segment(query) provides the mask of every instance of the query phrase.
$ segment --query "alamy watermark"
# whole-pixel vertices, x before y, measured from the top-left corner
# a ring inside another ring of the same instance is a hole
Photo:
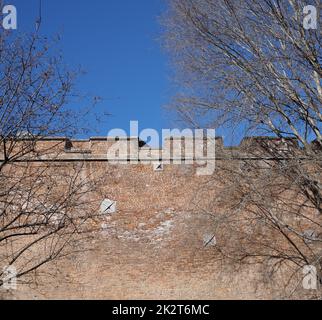
[[[312,5],[308,5],[303,8],[304,19],[303,17],[303,26],[305,30],[316,30],[318,27],[318,10],[316,6]]]
[[[138,138],[142,141],[148,141],[154,147],[139,148],[138,143],[125,143],[123,138],[127,136],[126,132],[122,129],[114,129],[109,131],[108,138],[115,137],[115,142],[107,148],[107,159],[113,164],[127,163],[136,164],[139,162],[142,164],[149,164],[153,161],[156,165],[155,170],[162,167],[165,164],[194,164],[198,165],[196,175],[210,175],[214,173],[215,167],[216,144],[215,129],[182,129],[163,129],[161,139],[164,143],[163,147],[159,149],[160,139],[159,132],[154,129],[145,129],[139,132],[138,127],[138,121],[130,121],[130,137]]]
[[[13,266],[8,266],[3,268],[2,277],[1,275],[2,288],[6,290],[16,290],[17,288],[17,271],[15,267]]]
[[[317,290],[319,285],[319,279],[316,266],[311,265],[307,265],[303,267],[303,276],[302,285],[304,289],[309,290]]]
[[[16,30],[17,28],[17,10],[15,6],[13,5],[5,5],[1,10],[2,16],[2,20],[0,24],[0,28],[1,30],[1,25],[4,30]]]

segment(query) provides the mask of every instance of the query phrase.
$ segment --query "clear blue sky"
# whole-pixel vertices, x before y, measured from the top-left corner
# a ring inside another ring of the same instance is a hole
[[[98,131],[91,134],[105,136],[111,128],[122,128],[129,131],[129,120],[139,120],[140,129],[153,128],[158,130],[171,127],[167,114],[162,107],[169,101],[171,87],[169,79],[169,68],[166,56],[162,51],[158,39],[160,28],[157,20],[165,6],[163,0],[70,0],[42,0],[42,33],[51,36],[57,34],[61,35],[59,46],[62,50],[65,63],[72,67],[81,65],[87,73],[81,80],[78,87],[84,92],[102,97],[104,101],[99,106],[99,113],[105,111],[112,114],[99,126]],[[5,2],[17,6],[18,16],[18,29],[23,32],[34,29],[39,6],[39,0],[9,0]]]

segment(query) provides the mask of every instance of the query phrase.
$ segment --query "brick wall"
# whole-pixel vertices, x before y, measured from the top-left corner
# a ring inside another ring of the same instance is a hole
[[[104,199],[116,201],[115,213],[103,214],[102,220],[89,240],[80,244],[79,252],[44,268],[37,279],[37,285],[20,285],[14,294],[15,298],[57,298],[68,299],[72,298],[99,299],[225,299],[270,298],[274,297],[274,290],[260,280],[256,269],[252,267],[236,271],[225,266],[218,260],[213,245],[204,246],[214,234],[213,217],[202,209],[216,197],[223,197],[220,176],[215,172],[211,177],[196,175],[196,164],[166,164],[162,171],[154,171],[153,166],[158,157],[144,164],[127,162],[127,155],[122,154],[119,163],[110,164],[106,156],[106,149],[116,140],[100,138],[95,139],[70,141],[67,147],[63,138],[55,158],[56,162],[72,163],[79,162],[84,164],[82,173],[84,177],[101,177],[100,183],[94,198],[97,208]],[[238,153],[240,149],[224,148],[221,138],[214,140],[217,150],[216,156],[219,165],[230,159]],[[132,156],[139,158],[139,153],[149,151],[149,146],[135,149],[136,137],[122,140],[128,147],[132,144]],[[159,154],[160,150],[150,149],[151,153]],[[48,145],[54,143],[47,140]],[[50,156],[42,160],[50,160]],[[47,142],[41,142],[42,147]]]

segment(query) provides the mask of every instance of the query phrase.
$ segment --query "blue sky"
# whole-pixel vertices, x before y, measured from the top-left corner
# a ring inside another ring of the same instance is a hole
[[[97,132],[91,134],[105,136],[111,128],[122,128],[128,131],[130,120],[139,120],[140,129],[151,128],[159,130],[174,126],[163,107],[171,99],[171,83],[169,79],[169,68],[166,55],[162,52],[160,42],[158,38],[160,30],[158,19],[165,6],[163,0],[93,0],[89,1],[81,0],[42,0],[42,23],[41,32],[46,35],[51,36],[58,34],[62,37],[59,46],[63,53],[65,63],[72,67],[82,66],[86,73],[78,83],[78,88],[83,92],[102,97],[104,101],[99,105],[98,113],[109,112],[111,116],[102,118],[103,122],[96,128]],[[39,0],[11,0],[6,2],[17,6],[19,32],[34,30],[35,26],[35,20],[39,11]]]

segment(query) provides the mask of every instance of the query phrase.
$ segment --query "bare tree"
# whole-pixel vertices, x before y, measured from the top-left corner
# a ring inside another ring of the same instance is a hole
[[[85,163],[63,163],[59,161],[66,141],[57,137],[69,137],[81,131],[81,111],[74,112],[67,104],[75,97],[74,81],[77,74],[66,70],[60,57],[51,50],[47,41],[38,34],[20,36],[12,33],[3,32],[0,36],[0,280],[0,289],[5,283],[3,278],[9,267],[15,267],[17,278],[28,282],[28,276],[40,270],[42,266],[75,250],[75,242],[83,238],[90,230],[90,220],[95,219],[97,210],[91,199],[92,193],[95,189],[97,181],[84,173],[86,169]]]
[[[172,56],[182,93],[175,98],[173,104],[182,117],[195,126],[207,125],[246,132],[250,135],[262,135],[267,138],[246,140],[240,153],[231,155],[231,161],[220,168],[226,185],[226,197],[222,204],[215,203],[206,210],[214,216],[218,224],[218,251],[225,257],[241,264],[254,263],[265,265],[273,275],[278,269],[288,276],[288,280],[302,277],[303,265],[314,265],[321,277],[322,265],[322,195],[321,191],[322,143],[321,125],[322,119],[322,109],[321,62],[322,56],[320,30],[305,30],[303,26],[303,9],[307,2],[300,0],[281,1],[277,0],[171,0],[163,21],[165,28],[165,44]],[[297,290],[288,288],[289,295]],[[320,1],[312,1],[318,8]],[[321,295],[321,289],[313,294]]]

